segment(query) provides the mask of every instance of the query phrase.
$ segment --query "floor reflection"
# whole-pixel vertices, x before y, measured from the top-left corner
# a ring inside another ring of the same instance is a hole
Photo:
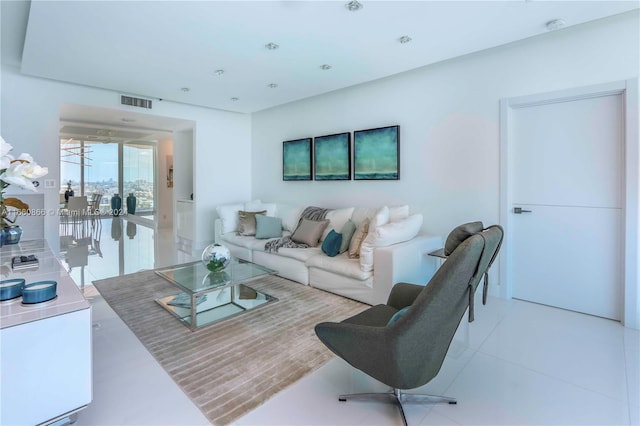
[[[92,281],[196,260],[189,254],[176,249],[173,240],[173,230],[169,228],[157,229],[154,223],[148,219],[131,216],[122,216],[118,217],[101,217],[60,223],[60,257],[64,266],[78,286],[83,290],[93,287]]]

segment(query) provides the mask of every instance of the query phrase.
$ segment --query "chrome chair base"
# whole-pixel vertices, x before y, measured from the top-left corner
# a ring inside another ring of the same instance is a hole
[[[407,421],[405,416],[403,404],[435,404],[440,403],[457,404],[456,399],[442,396],[437,396],[421,394],[412,394],[404,393],[399,389],[392,389],[391,391],[384,393],[365,393],[341,395],[338,397],[339,401],[344,402],[348,400],[363,401],[375,401],[396,404],[400,411],[404,425],[407,426]]]

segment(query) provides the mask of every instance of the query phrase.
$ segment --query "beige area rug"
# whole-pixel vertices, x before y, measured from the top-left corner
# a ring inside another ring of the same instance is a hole
[[[177,289],[152,270],[93,282],[103,297],[168,373],[213,424],[229,424],[331,359],[333,355],[315,336],[314,325],[323,321],[339,321],[367,309],[367,305],[275,276],[270,276],[248,283],[253,288],[280,299],[262,307],[192,332],[175,317],[158,305],[154,300],[175,293]]]

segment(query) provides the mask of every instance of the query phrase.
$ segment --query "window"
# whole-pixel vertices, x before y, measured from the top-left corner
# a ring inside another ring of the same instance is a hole
[[[109,143],[86,141],[61,141],[61,197],[66,192],[69,183],[76,196],[84,195],[89,198],[96,193],[102,194],[100,209],[104,214],[110,210],[110,200],[113,195],[118,194],[122,197],[122,207],[126,206],[126,196],[132,192],[136,197],[136,215],[153,215],[156,209],[155,196],[155,167],[156,147],[155,143],[149,142],[125,143]]]
[[[155,199],[154,195],[155,191],[155,169],[154,165],[155,151],[155,145],[139,143],[134,144],[128,143],[123,145],[123,198],[132,192],[137,198],[136,214],[152,214],[155,210]]]

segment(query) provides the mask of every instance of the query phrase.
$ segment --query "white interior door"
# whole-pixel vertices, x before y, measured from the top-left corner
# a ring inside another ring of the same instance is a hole
[[[622,319],[624,253],[623,249],[624,153],[624,101],[622,93],[594,97],[559,100],[514,108],[509,119],[509,140],[511,180],[511,202],[510,211],[512,296],[517,298],[618,320]]]

